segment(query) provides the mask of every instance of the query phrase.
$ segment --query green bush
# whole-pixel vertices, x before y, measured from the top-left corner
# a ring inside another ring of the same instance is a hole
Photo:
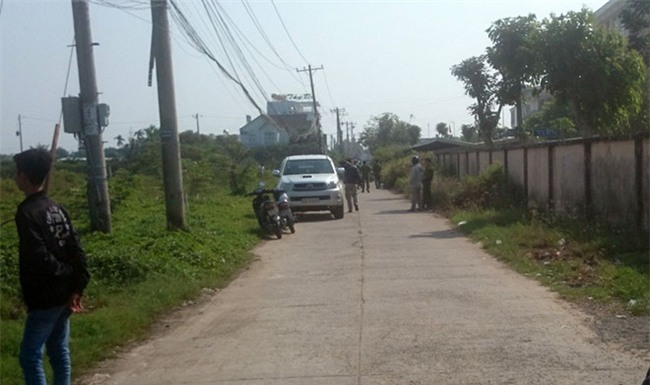
[[[491,165],[478,176],[466,176],[454,187],[450,193],[449,202],[453,207],[460,209],[480,208],[484,209],[493,208],[498,209],[502,208],[521,207],[525,205],[525,195],[523,190],[513,182],[509,178],[502,166],[498,164]]]

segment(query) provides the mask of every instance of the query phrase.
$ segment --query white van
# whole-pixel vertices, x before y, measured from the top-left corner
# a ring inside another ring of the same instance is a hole
[[[344,217],[344,193],[342,182],[335,165],[330,156],[315,154],[313,155],[302,155],[288,156],[282,161],[280,169],[273,171],[273,175],[280,177],[277,188],[285,191],[289,197],[291,209],[295,212],[318,211],[330,211],[337,220]]]

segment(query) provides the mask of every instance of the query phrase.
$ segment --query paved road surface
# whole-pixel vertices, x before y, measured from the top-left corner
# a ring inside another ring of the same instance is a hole
[[[509,270],[449,227],[447,221],[430,213],[406,213],[409,203],[399,195],[374,190],[369,194],[360,194],[361,212],[348,214],[341,220],[332,220],[323,215],[304,216],[295,234],[263,243],[256,251],[260,259],[225,289],[171,321],[172,327],[153,336],[148,342],[102,366],[86,384],[143,385],[182,384],[201,385],[294,385],[519,384],[523,385],[580,384],[598,385],[639,384],[649,364],[601,343],[587,326],[588,317],[560,301],[556,296],[533,281]]]

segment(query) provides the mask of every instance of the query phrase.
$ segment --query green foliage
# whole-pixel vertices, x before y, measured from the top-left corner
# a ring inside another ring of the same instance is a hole
[[[71,347],[75,376],[95,363],[110,356],[118,346],[143,337],[157,316],[184,301],[196,297],[204,289],[222,287],[232,275],[249,261],[249,251],[259,240],[256,222],[250,208],[250,200],[230,194],[229,180],[231,167],[235,166],[238,187],[253,188],[257,176],[257,164],[235,139],[183,133],[180,137],[184,184],[187,195],[187,229],[183,231],[166,231],[163,185],[160,176],[159,138],[157,129],[152,128],[140,131],[124,148],[129,153],[125,158],[114,160],[112,177],[108,180],[114,230],[109,234],[88,232],[85,162],[76,161],[56,162],[52,175],[50,195],[70,211],[87,253],[92,280],[84,295],[88,313],[73,317]],[[24,198],[15,185],[12,171],[0,180],[0,220],[8,223],[0,231],[0,314],[1,354],[0,383],[19,384],[22,380],[16,357],[25,313],[19,292],[17,238],[13,217],[16,207]],[[11,158],[4,158],[3,172],[12,167]]]
[[[485,248],[519,272],[537,279],[571,301],[584,302],[594,301],[606,304],[617,314],[646,315],[650,313],[650,275],[647,268],[648,241],[639,242],[638,235],[617,233],[574,218],[532,215],[524,209],[513,208],[504,210],[455,210],[451,215],[452,221],[459,224],[459,228],[475,240],[480,241]],[[612,245],[623,245],[618,250]]]
[[[553,16],[542,23],[542,36],[539,46],[541,61],[545,71],[541,80],[542,87],[548,90],[562,102],[567,102],[571,107],[578,130],[586,136],[593,133],[606,134],[625,132],[631,121],[640,110],[643,95],[642,90],[646,75],[643,61],[638,53],[627,49],[624,39],[618,32],[594,26],[591,12],[584,10],[580,12],[569,12],[565,15]]]
[[[422,128],[400,120],[397,115],[390,113],[384,113],[370,119],[359,136],[359,143],[366,147],[373,154],[378,148],[397,145],[405,147],[416,144],[420,137]]]
[[[629,34],[628,37],[630,47],[639,52],[643,59],[646,67],[650,67],[650,39],[648,39],[648,30],[650,30],[650,3],[646,0],[627,0],[625,8],[621,11],[620,18],[621,22]]]
[[[474,117],[478,127],[478,133],[481,138],[486,144],[491,145],[493,141],[495,128],[497,127],[503,105],[500,103],[499,96],[500,75],[490,68],[487,55],[475,56],[463,61],[459,64],[452,66],[451,71],[452,75],[464,84],[466,94],[476,100],[476,103],[468,107],[468,109]]]
[[[479,140],[478,132],[476,126],[474,125],[463,124],[461,127],[461,135],[462,133],[461,139],[468,142],[478,142]]]
[[[509,179],[507,174],[501,165],[493,164],[477,176],[466,176],[461,181],[450,193],[449,202],[453,207],[463,209],[475,208],[492,209],[520,207],[525,203],[525,196],[523,191],[513,182]]]
[[[487,48],[487,56],[490,63],[500,74],[502,78],[498,93],[501,104],[513,104],[517,106],[517,127],[522,127],[523,115],[521,111],[522,97],[522,91],[525,86],[533,84],[540,72],[536,46],[538,40],[539,24],[534,13],[524,17],[507,18],[496,21],[487,31],[494,46]]]
[[[407,192],[408,190],[406,187],[408,183],[409,174],[411,165],[410,157],[403,157],[402,157],[383,162],[382,165],[381,177],[385,187],[389,189],[396,189],[399,191]]]
[[[560,138],[568,138],[575,137],[580,135],[576,128],[573,120],[571,117],[571,108],[566,104],[555,100],[545,104],[541,110],[529,116],[524,123],[524,130],[528,135],[537,129],[551,129],[558,133]]]

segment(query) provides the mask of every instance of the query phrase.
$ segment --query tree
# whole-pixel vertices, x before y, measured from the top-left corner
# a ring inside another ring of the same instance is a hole
[[[650,67],[650,3],[646,0],[627,0],[626,6],[621,12],[620,16],[621,22],[629,34],[628,39],[630,47],[640,53],[645,63],[646,67]]]
[[[125,143],[126,141],[124,137],[120,134],[113,139],[117,141],[116,142],[118,147],[122,147]]]
[[[516,105],[517,128],[523,126],[522,100],[522,92],[525,87],[534,86],[540,71],[536,46],[540,29],[539,24],[534,13],[525,17],[521,16],[513,18],[507,18],[496,21],[487,31],[494,46],[487,48],[487,57],[489,62],[501,75],[501,84],[499,88],[499,97],[502,105]]]
[[[478,140],[478,133],[475,125],[462,124],[461,128],[461,132],[462,134],[461,139],[468,142],[477,142]]]
[[[62,159],[66,158],[71,154],[67,150],[61,147],[57,147],[56,150],[56,158],[58,159]]]
[[[373,153],[380,147],[386,147],[392,145],[400,145],[407,146],[416,144],[420,137],[421,131],[420,127],[400,120],[397,115],[390,113],[384,113],[381,115],[375,116],[370,119],[359,136],[359,142]]]
[[[488,67],[486,54],[476,57],[472,57],[452,67],[451,72],[456,78],[465,84],[465,88],[466,94],[475,99],[476,103],[467,108],[473,115],[478,126],[478,132],[480,137],[486,144],[491,145],[495,128],[498,124],[500,114],[503,105],[499,103],[498,94],[499,77]]]
[[[567,105],[556,100],[551,102],[546,103],[541,110],[529,116],[524,123],[524,132],[534,132],[537,130],[551,130],[561,138],[567,138],[579,136],[579,133],[576,129],[573,119],[571,119],[571,108]]]
[[[436,132],[437,130],[439,136],[445,138],[451,137],[450,136],[450,131],[449,127],[446,123],[442,122],[441,122],[436,125]]]
[[[617,32],[593,26],[593,14],[584,8],[581,12],[569,12],[565,15],[553,16],[543,21],[540,46],[539,46],[541,61],[545,71],[541,78],[541,86],[549,91],[562,103],[567,103],[571,106],[574,120],[579,131],[586,137],[594,133],[605,134],[621,132],[629,125],[630,119],[639,112],[641,105],[643,83],[646,75],[643,63],[639,54],[626,48],[624,38]]]
[[[642,57],[647,70],[646,83],[644,89],[645,94],[641,112],[633,122],[634,126],[641,130],[647,130],[650,126],[650,3],[646,0],[628,0],[625,7],[621,12],[620,16],[621,22],[629,34],[628,39],[629,43],[629,47],[637,51]]]

